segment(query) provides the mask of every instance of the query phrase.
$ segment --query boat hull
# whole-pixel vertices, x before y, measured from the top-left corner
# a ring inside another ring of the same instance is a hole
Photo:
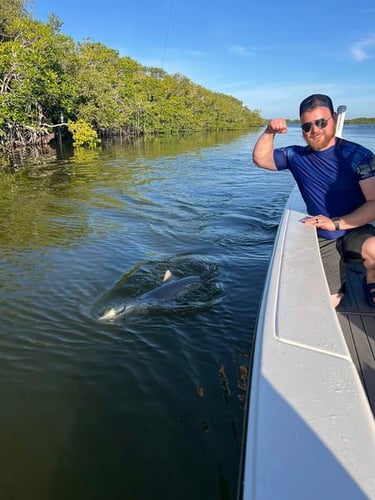
[[[302,224],[301,219],[306,216],[306,209],[298,191],[294,190],[289,199],[280,224],[266,281],[258,319],[249,392],[239,499],[330,499],[334,498],[347,499],[375,498],[375,429],[373,416],[360,379],[347,347],[336,312],[331,305],[329,292],[321,261],[315,228]]]

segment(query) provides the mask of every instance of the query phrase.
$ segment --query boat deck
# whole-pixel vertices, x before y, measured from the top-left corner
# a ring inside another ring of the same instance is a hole
[[[338,317],[350,352],[359,374],[362,380],[372,411],[375,417],[375,308],[371,308],[366,302],[363,290],[362,284],[364,276],[364,267],[360,264],[347,264],[347,288],[345,296],[337,311]]]

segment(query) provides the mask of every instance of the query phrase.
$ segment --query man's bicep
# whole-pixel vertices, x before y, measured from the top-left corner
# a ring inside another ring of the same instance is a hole
[[[375,201],[375,175],[372,176],[367,178],[360,181],[359,184],[366,200],[367,201]]]

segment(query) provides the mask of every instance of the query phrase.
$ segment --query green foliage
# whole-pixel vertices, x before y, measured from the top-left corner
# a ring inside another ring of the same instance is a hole
[[[211,91],[178,74],[171,75],[159,68],[145,67],[128,57],[121,57],[117,51],[88,39],[77,44],[69,37],[60,32],[62,22],[52,13],[45,24],[32,19],[26,9],[27,0],[0,0],[0,87],[0,144],[6,141],[14,141],[14,135],[11,131],[16,128],[19,136],[24,130],[32,131],[32,136],[49,132],[61,123],[69,121],[75,144],[96,144],[97,135],[116,135],[166,134],[198,131],[247,129],[264,123],[258,110],[251,111],[238,100],[233,97]]]
[[[374,117],[370,118],[364,117],[359,117],[357,118],[345,120],[345,123],[352,124],[375,124],[375,119]]]
[[[72,135],[73,139],[74,145],[78,147],[84,147],[95,148],[100,141],[97,132],[87,123],[81,119],[75,122],[69,121],[68,128]]]
[[[37,22],[27,18],[16,18],[9,23],[8,30],[8,38],[0,44],[0,126],[5,123],[9,126],[13,124],[24,127],[39,127],[44,123],[55,123],[63,110],[68,110],[75,95],[75,81],[74,76],[76,60],[74,42],[69,38],[55,30],[54,26]]]
[[[24,0],[0,0],[0,40],[8,39],[8,26],[11,21],[15,19],[23,17],[27,17],[26,4],[30,2]]]

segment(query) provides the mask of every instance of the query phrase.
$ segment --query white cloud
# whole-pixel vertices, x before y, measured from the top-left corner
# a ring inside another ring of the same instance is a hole
[[[228,47],[228,53],[240,56],[244,56],[246,57],[255,55],[255,51],[246,47],[239,45],[232,45]]]
[[[258,53],[266,51],[273,50],[274,48],[275,47],[267,46],[257,46],[249,47],[241,45],[233,44],[228,46],[226,50],[228,54],[237,55],[243,57],[252,57],[257,55]]]
[[[375,36],[371,36],[359,41],[353,45],[350,49],[351,54],[355,61],[361,62],[371,57],[371,51],[375,46]]]

